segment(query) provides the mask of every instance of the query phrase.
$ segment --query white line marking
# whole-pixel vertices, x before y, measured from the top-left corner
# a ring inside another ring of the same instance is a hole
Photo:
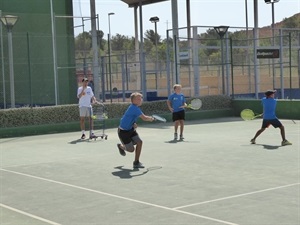
[[[0,168],[1,171],[12,173],[28,177],[45,181],[62,185],[82,190],[91,192],[108,196],[133,202],[158,208],[164,209],[170,211],[176,212],[192,216],[217,222],[224,224],[231,225],[238,225],[238,224],[209,217],[180,210],[163,206],[150,203],[133,199],[116,195],[104,192],[91,189],[78,186],[57,181],[44,178],[31,175],[18,172]]]
[[[45,222],[49,224],[56,225],[60,225],[60,224],[46,219],[33,215],[29,213],[27,213],[23,211],[11,207],[0,203],[0,207],[6,208],[12,211],[14,211],[24,215],[28,216],[37,220],[39,220]]]
[[[219,201],[226,200],[234,198],[236,198],[249,195],[260,193],[274,190],[288,187],[293,186],[299,185],[300,183],[295,183],[293,184],[285,185],[272,188],[265,189],[251,192],[237,195],[230,196],[217,199],[206,201],[196,203],[183,206],[181,206],[173,208],[175,210],[189,207],[199,205],[215,202]]]

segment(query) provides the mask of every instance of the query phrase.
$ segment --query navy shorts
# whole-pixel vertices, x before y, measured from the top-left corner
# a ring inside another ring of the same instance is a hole
[[[267,128],[271,125],[275,128],[281,127],[282,126],[281,122],[277,119],[270,119],[272,120],[263,119],[262,126],[262,128]]]
[[[185,120],[185,110],[180,110],[182,111],[174,112],[173,111],[172,118],[173,122],[177,121],[178,120]]]

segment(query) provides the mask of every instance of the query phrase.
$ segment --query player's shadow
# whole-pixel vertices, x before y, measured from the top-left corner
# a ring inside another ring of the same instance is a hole
[[[280,147],[281,147],[283,146],[276,145],[272,145],[260,144],[256,144],[262,146],[263,146],[264,149],[271,150],[276,150]]]
[[[87,142],[93,143],[91,142],[95,140],[91,139],[87,138],[88,139],[78,139],[68,142],[68,144],[75,144]]]
[[[116,171],[112,172],[112,175],[117,176],[121,179],[130,179],[134,177],[141,176],[147,173],[147,171],[139,172],[140,170],[137,168],[132,169],[122,168],[125,166],[116,166],[118,167],[114,167],[114,169],[118,169],[118,171]]]
[[[173,139],[169,141],[164,142],[167,143],[174,144],[180,142],[184,142],[184,140],[180,140],[179,138],[179,140]]]

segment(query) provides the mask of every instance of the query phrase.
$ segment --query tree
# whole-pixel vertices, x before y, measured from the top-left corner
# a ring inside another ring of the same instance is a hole
[[[156,43],[157,40],[157,44],[158,42],[159,44],[161,37],[157,32],[157,34],[152,30],[147,30],[145,33],[145,35],[146,39],[150,40],[153,44],[154,46]]]
[[[80,33],[75,39],[75,47],[76,51],[80,52],[82,53],[90,50],[92,45],[91,42],[92,44],[92,38],[89,32],[82,32],[84,33]]]

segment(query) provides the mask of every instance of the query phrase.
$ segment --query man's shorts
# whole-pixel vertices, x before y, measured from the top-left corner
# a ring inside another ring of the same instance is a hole
[[[263,119],[262,126],[262,128],[267,128],[271,125],[275,128],[281,127],[282,126],[281,122],[277,119],[270,119],[272,120]]]
[[[139,142],[143,142],[142,141],[139,136],[135,129],[133,128],[130,130],[123,130],[119,128],[118,129],[118,135],[120,140],[125,147],[126,149],[130,151],[134,149],[134,145]]]
[[[80,117],[91,117],[89,116],[93,115],[92,109],[91,107],[87,107],[83,106],[79,108]]]
[[[185,110],[180,110],[182,111],[174,112],[172,114],[172,118],[173,122],[177,121],[178,120],[185,120]]]

